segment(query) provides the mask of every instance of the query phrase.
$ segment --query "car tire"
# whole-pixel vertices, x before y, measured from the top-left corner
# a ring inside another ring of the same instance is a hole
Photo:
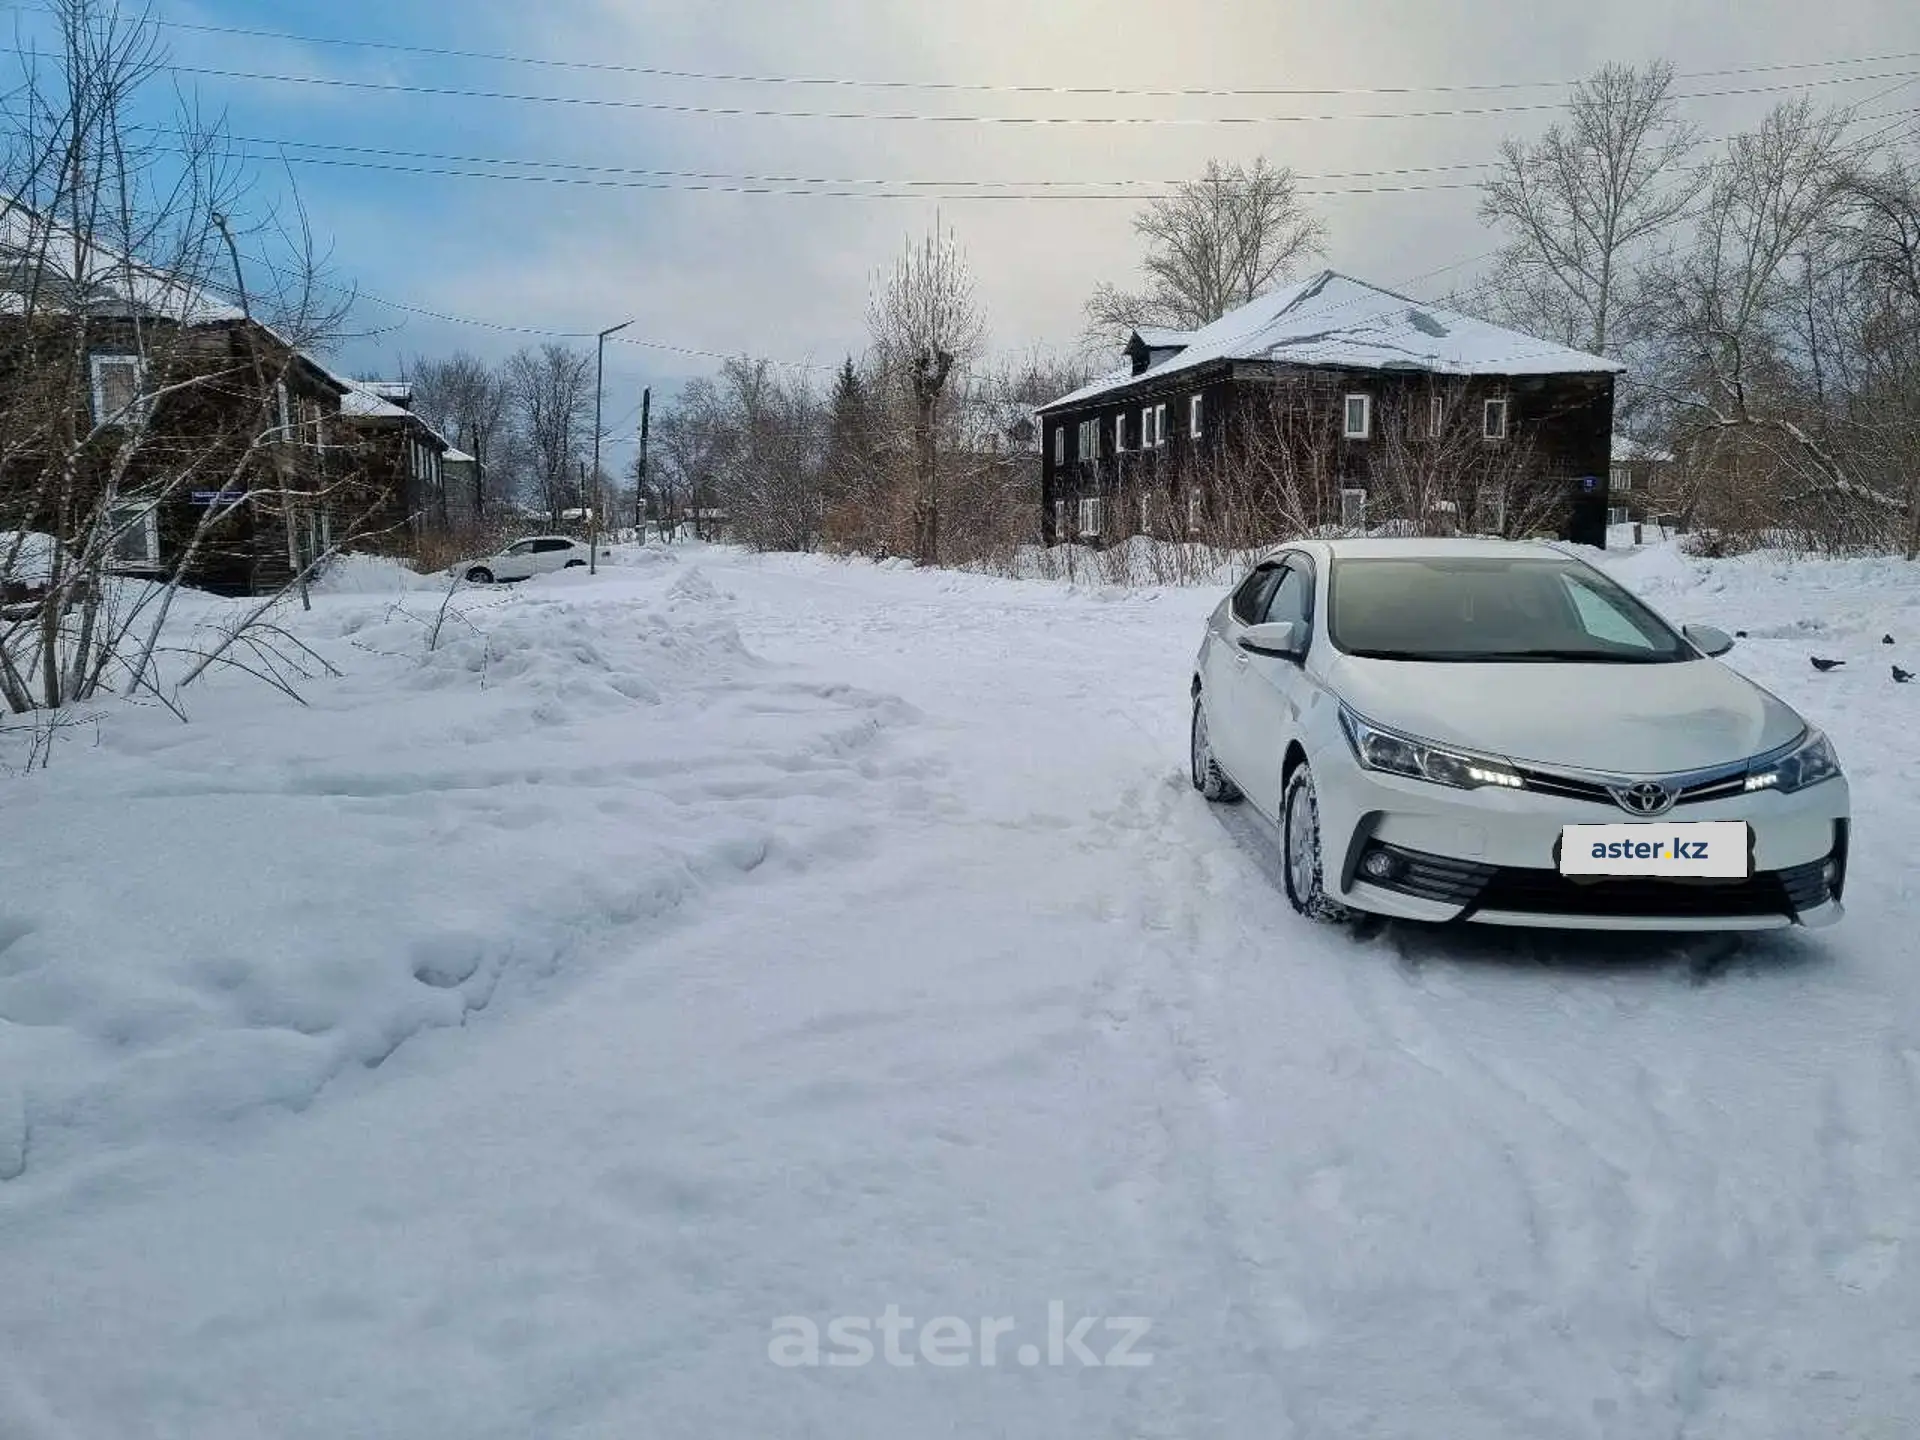
[[[1208,741],[1207,724],[1201,696],[1196,694],[1193,699],[1190,733],[1190,779],[1194,789],[1210,802],[1229,803],[1240,799],[1241,793],[1214,759]]]
[[[1288,900],[1297,912],[1316,922],[1331,923],[1346,920],[1352,913],[1326,892],[1316,790],[1310,769],[1304,762],[1291,773],[1285,788],[1280,817],[1283,849],[1282,874]]]
[[[566,562],[564,568],[585,568],[588,562],[577,559],[573,559]]]
[[[477,584],[491,584],[494,580],[494,574],[485,567],[477,566],[469,569],[466,573],[464,578],[470,583]]]

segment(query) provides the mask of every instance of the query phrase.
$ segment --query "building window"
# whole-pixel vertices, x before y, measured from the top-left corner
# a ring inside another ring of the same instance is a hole
[[[1191,438],[1201,438],[1203,434],[1203,396],[1195,395],[1189,399],[1189,434]]]
[[[1201,527],[1202,519],[1202,496],[1197,487],[1189,490],[1187,497],[1187,528],[1190,533],[1197,533]]]
[[[1063,499],[1056,499],[1053,503],[1053,517],[1054,539],[1055,543],[1064,542],[1067,538],[1066,506],[1067,502]],[[1065,433],[1060,431],[1055,434]]]
[[[1630,524],[1630,513],[1627,506],[1611,506],[1608,510],[1608,524],[1613,526]]]
[[[1155,447],[1158,443],[1154,433],[1154,411],[1152,406],[1143,407],[1141,414],[1141,445],[1143,449],[1150,449]]]
[[[1066,445],[1066,429],[1064,425],[1056,424],[1053,430],[1053,462],[1056,467],[1064,466],[1066,459],[1065,451]]]
[[[1483,413],[1483,437],[1489,441],[1500,441],[1507,438],[1509,401],[1504,398],[1487,400],[1484,404]]]
[[[1164,402],[1155,406],[1155,447],[1164,447],[1168,442],[1168,430],[1167,425],[1168,407]]]
[[[1610,485],[1612,490],[1623,492],[1631,490],[1631,470],[1625,466],[1613,466],[1610,473]]]
[[[1082,498],[1079,503],[1079,529],[1082,537],[1097,537],[1103,529],[1103,501],[1098,498]]]
[[[1343,437],[1350,440],[1364,440],[1371,437],[1371,397],[1364,394],[1350,394],[1345,397]]]
[[[275,384],[275,406],[277,429],[276,440],[282,443],[290,443],[292,439],[292,409],[287,384],[283,380]]]
[[[1123,453],[1127,450],[1126,437],[1126,416],[1124,411],[1114,415],[1114,450],[1116,454]]]
[[[144,419],[147,413],[144,392],[144,361],[136,355],[98,354],[91,357],[91,371],[94,421],[98,424],[132,424]]]
[[[110,549],[112,564],[116,567],[150,569],[160,565],[157,503],[149,501],[118,503],[110,509],[107,517],[111,536]]]
[[[1432,395],[1429,402],[1429,411],[1428,434],[1431,439],[1440,439],[1445,432],[1446,404],[1444,398],[1439,395]]]
[[[1097,461],[1099,450],[1099,420],[1089,419],[1080,422],[1078,428],[1078,458],[1083,462]]]
[[[1476,496],[1476,527],[1481,533],[1497,536],[1503,535],[1505,530],[1505,499],[1503,491],[1481,490]]]
[[[1341,526],[1346,529],[1364,529],[1366,524],[1367,504],[1367,493],[1365,489],[1343,487],[1340,492]]]

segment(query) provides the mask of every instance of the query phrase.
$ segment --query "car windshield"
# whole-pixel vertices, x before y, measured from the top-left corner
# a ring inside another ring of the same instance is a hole
[[[1408,557],[1337,558],[1331,570],[1329,632],[1336,648],[1359,657],[1432,662],[1657,663],[1694,659],[1694,653],[1667,624],[1622,588],[1576,560],[1554,557]]]

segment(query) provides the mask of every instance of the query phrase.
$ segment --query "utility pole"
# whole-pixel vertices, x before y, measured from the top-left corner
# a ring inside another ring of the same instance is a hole
[[[630,320],[598,332],[596,354],[596,386],[594,416],[593,457],[593,481],[596,492],[599,484],[603,394],[604,352],[606,339],[636,322]],[[590,544],[590,574],[597,574],[598,505],[589,512]]]
[[[650,422],[650,386],[643,389],[641,412],[639,461],[636,473],[636,497],[635,504],[636,526],[636,540],[644,544],[645,512],[645,502],[647,479],[648,442]],[[665,524],[667,516],[667,506],[662,505],[662,539],[666,538]]]

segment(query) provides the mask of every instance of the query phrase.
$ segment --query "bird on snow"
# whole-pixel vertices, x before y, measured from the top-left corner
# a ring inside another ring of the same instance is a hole
[[[1896,664],[1892,667],[1892,677],[1896,683],[1905,684],[1913,679],[1914,673],[1903,669]]]
[[[1810,660],[1815,669],[1824,672],[1829,671],[1845,664],[1844,660],[1827,659],[1813,655]]]
[[[1894,638],[1890,633],[1883,635],[1882,642],[1883,645],[1892,645],[1895,643]]]

